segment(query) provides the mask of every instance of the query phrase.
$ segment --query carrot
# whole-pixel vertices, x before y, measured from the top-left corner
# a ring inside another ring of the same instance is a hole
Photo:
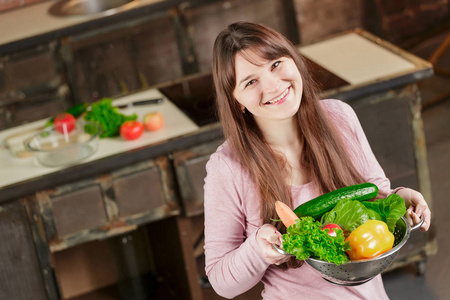
[[[284,203],[279,201],[276,201],[275,205],[276,211],[281,220],[286,227],[287,227],[291,226],[295,224],[298,217],[293,211],[293,210]]]

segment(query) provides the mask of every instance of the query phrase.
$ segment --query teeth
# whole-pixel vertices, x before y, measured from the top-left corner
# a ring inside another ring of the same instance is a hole
[[[268,104],[272,104],[277,102],[279,101],[287,95],[289,89],[286,89],[280,96],[272,100],[267,102]]]

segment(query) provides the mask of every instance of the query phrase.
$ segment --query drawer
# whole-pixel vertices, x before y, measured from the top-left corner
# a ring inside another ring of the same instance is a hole
[[[46,235],[52,252],[58,251],[90,241],[106,239],[135,229],[141,225],[169,217],[178,215],[180,211],[176,196],[173,172],[167,156],[160,157],[117,170],[113,172],[92,178],[70,183],[36,193],[36,200],[44,225]]]
[[[179,212],[179,208],[175,194],[175,188],[174,179],[168,158],[164,156],[156,159],[121,169],[112,173],[111,177],[111,186],[108,192],[109,197],[114,201],[117,207],[117,216],[121,219],[129,219],[129,223],[134,219],[144,218],[146,221],[150,221],[160,219],[170,215],[177,215]]]

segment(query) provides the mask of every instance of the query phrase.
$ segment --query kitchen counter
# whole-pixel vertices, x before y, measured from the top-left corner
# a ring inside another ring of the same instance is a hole
[[[142,138],[136,141],[126,142],[119,138],[102,140],[98,152],[83,163],[65,168],[47,168],[39,165],[33,158],[25,159],[13,158],[6,148],[0,149],[0,203],[32,193],[36,191],[88,176],[94,176],[136,162],[168,153],[175,150],[201,144],[221,135],[220,125],[211,116],[213,98],[211,87],[212,83],[209,75],[200,75],[177,81],[159,88],[138,93],[115,100],[115,103],[124,103],[140,99],[147,99],[161,96],[165,97],[165,104],[157,108],[164,111],[166,126],[162,131],[155,133],[146,132]],[[337,84],[329,86],[325,83],[326,90],[323,97],[340,99],[346,101],[355,101],[361,97],[413,83],[432,75],[432,68],[431,64],[406,52],[387,42],[379,39],[361,29],[356,29],[315,44],[298,47],[301,53],[317,66],[313,74],[320,82],[326,82],[330,77]],[[22,130],[43,125],[46,120],[43,120],[0,132],[0,141],[10,135]],[[141,117],[145,112],[154,108],[150,105],[139,108],[137,112]],[[185,86],[189,86],[187,94],[181,93]],[[199,107],[198,111],[192,110]]]
[[[170,8],[175,6],[183,2],[178,0],[139,0],[138,4],[131,9],[108,16],[96,14],[92,15],[60,17],[54,16],[48,13],[51,6],[58,1],[48,1],[23,7],[19,9],[4,12],[0,14],[0,27],[1,31],[0,40],[0,55],[19,50],[56,39],[86,31],[104,25],[113,23],[124,20],[146,15],[150,13],[166,11]]]
[[[114,100],[114,105],[122,105],[138,100],[163,98],[163,104],[136,106],[122,110],[123,113],[128,115],[134,113],[138,114],[138,120],[142,120],[146,113],[152,111],[159,111],[164,117],[164,128],[154,132],[145,131],[142,137],[133,141],[126,141],[120,137],[100,139],[98,150],[89,158],[74,166],[51,168],[40,165],[34,157],[20,158],[16,157],[5,147],[0,148],[0,192],[0,202],[4,201],[13,196],[25,195],[27,190],[34,192],[33,188],[14,188],[23,183],[27,183],[23,186],[33,186],[37,189],[41,189],[43,180],[54,185],[54,181],[67,180],[66,174],[70,176],[82,170],[90,171],[101,170],[101,165],[113,168],[125,162],[137,161],[143,156],[151,157],[157,155],[160,151],[141,151],[155,144],[156,150],[160,146],[170,147],[171,140],[197,132],[200,128],[170,101],[157,90],[153,89],[124,97]],[[47,119],[5,130],[0,132],[0,140],[15,134],[43,126]],[[125,154],[129,154],[128,159],[122,159]],[[12,196],[8,191],[14,191]]]

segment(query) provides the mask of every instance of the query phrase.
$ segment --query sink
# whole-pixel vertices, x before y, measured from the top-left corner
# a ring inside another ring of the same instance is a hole
[[[53,15],[62,17],[67,16],[101,15],[110,15],[115,14],[122,11],[127,10],[137,5],[140,0],[60,0],[50,7],[49,13]]]

